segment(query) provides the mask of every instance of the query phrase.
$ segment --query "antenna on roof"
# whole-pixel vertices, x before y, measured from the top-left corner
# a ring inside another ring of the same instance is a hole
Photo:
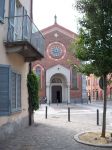
[[[54,19],[55,23],[54,21],[55,25],[57,22],[57,16],[55,14]]]

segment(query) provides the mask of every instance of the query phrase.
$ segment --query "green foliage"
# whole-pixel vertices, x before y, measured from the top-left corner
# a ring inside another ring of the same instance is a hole
[[[109,73],[112,74],[112,0],[77,0],[76,8],[82,13],[83,13],[83,18],[79,21],[80,25],[79,36],[77,40],[72,44],[71,48],[76,57],[83,62],[80,66],[77,66],[78,70],[83,73],[88,75],[91,73],[95,74],[97,76],[102,76],[103,78],[104,99],[103,116],[102,133],[101,137],[105,137],[106,125],[106,95],[107,85],[108,79],[107,81],[107,76]]]
[[[30,75],[30,72],[27,76],[27,82],[28,92],[31,97],[31,100],[32,110],[37,110],[39,107],[39,98],[38,94],[39,90],[39,79],[32,71]]]
[[[76,7],[79,11],[83,13],[83,18],[79,21],[80,25],[79,37],[73,43],[71,47],[72,50],[76,57],[82,61],[89,61],[89,65],[88,63],[84,64],[81,65],[79,70],[88,75],[88,73],[93,73],[98,76],[106,75],[110,73],[112,73],[112,0],[78,0]]]

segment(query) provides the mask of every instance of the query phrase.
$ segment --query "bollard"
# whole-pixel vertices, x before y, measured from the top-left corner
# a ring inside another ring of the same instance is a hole
[[[49,101],[49,107],[50,105],[50,99]]]
[[[97,109],[97,125],[99,125],[99,109]]]
[[[68,122],[70,122],[70,107],[68,107]]]
[[[47,107],[46,105],[45,113],[45,117],[47,120]]]
[[[57,107],[58,105],[58,98],[57,100]]]

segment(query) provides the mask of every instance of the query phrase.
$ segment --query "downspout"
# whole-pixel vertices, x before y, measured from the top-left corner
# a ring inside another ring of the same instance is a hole
[[[32,98],[30,92],[29,94],[29,99],[28,97],[29,106],[29,110],[28,108],[29,112],[29,124],[31,127],[33,120],[32,122],[33,118],[32,105],[31,101],[32,103]],[[32,21],[33,17],[33,11],[32,13],[33,9],[33,0],[30,0],[30,17]],[[30,60],[29,65],[29,74],[31,74],[32,70],[32,62]]]
[[[29,114],[29,126],[31,126],[33,121],[33,117],[32,106],[32,99],[30,91],[29,93],[28,100],[29,106],[29,110],[28,108]],[[29,66],[29,74],[31,74],[32,70],[32,65],[30,61]]]

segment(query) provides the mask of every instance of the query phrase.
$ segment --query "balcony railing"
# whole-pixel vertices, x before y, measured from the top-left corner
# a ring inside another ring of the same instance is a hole
[[[38,57],[42,57],[44,56],[45,46],[45,40],[42,34],[38,29],[36,26],[29,17],[30,16],[24,15],[26,16],[19,16],[9,17],[11,18],[7,17],[6,20],[6,30],[5,45],[9,47],[13,47],[14,45],[16,46],[24,44],[27,44],[31,47],[29,48],[28,49],[27,53],[28,55],[28,51],[31,55],[31,56],[32,58],[32,53],[35,58],[33,59],[36,59],[36,52],[38,56]],[[28,56],[25,57],[30,57],[30,55]],[[22,52],[21,53],[22,55]],[[25,56],[25,53],[24,54]]]

